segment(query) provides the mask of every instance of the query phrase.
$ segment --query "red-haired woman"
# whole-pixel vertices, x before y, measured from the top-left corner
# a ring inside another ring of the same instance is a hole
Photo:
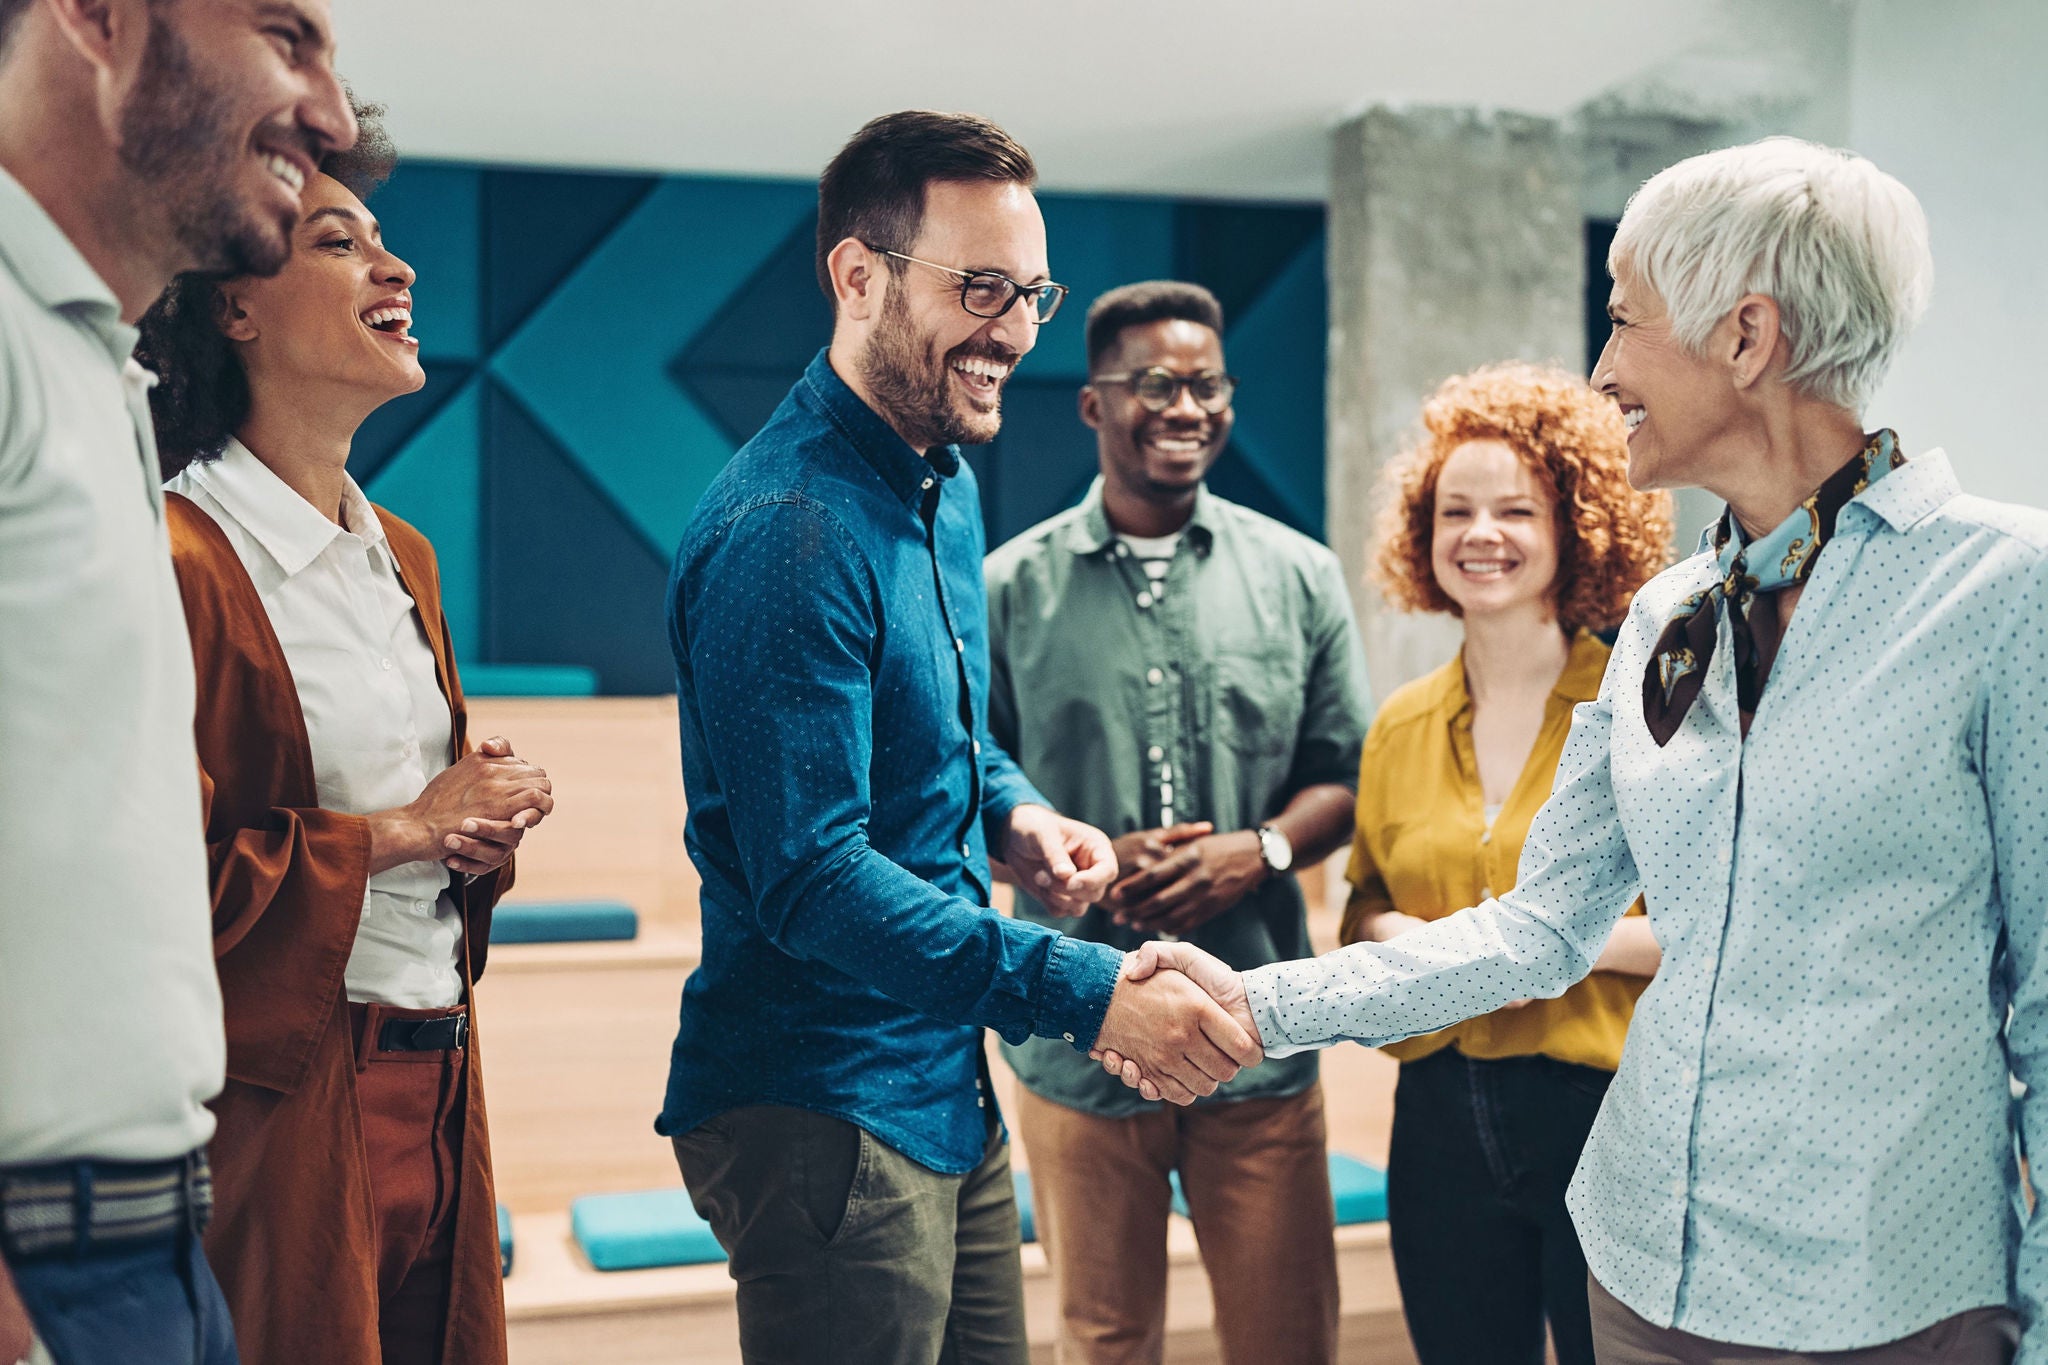
[[[1529,822],[1549,794],[1575,705],[1595,698],[1610,651],[1592,632],[1619,623],[1636,588],[1667,563],[1672,524],[1668,495],[1638,493],[1628,485],[1626,434],[1618,409],[1574,375],[1526,364],[1504,364],[1448,379],[1424,405],[1425,438],[1387,470],[1388,499],[1372,576],[1394,605],[1460,617],[1465,638],[1458,658],[1393,693],[1377,715],[1363,753],[1344,942],[1388,939],[1512,887]],[[1640,904],[1616,929],[1592,975],[1556,999],[1527,1001],[1387,1048],[1400,1061],[1389,1171],[1390,1236],[1409,1329],[1422,1365],[1540,1365],[1547,1320],[1560,1365],[1593,1365],[1584,1260],[1564,1202],[1566,1188],[1619,1056],[1634,1004],[1661,958]]]

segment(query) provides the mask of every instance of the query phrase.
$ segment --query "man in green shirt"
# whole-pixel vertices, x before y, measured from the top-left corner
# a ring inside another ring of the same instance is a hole
[[[1122,878],[1080,920],[1060,920],[1020,891],[1017,913],[1126,950],[1155,937],[1184,937],[1240,969],[1311,955],[1302,894],[1290,868],[1315,865],[1351,839],[1359,749],[1370,717],[1362,654],[1338,559],[1324,546],[1207,491],[1202,480],[1229,440],[1234,383],[1224,367],[1222,308],[1206,289],[1173,281],[1114,289],[1093,304],[1085,327],[1091,379],[1080,391],[1081,417],[1097,432],[1101,474],[1079,506],[1028,531],[989,555],[992,732],[1058,808],[1113,834]],[[1169,1179],[1177,1171],[1214,1288],[1217,1326],[1226,1359],[1277,1364],[1333,1360],[1338,1306],[1323,1106],[1313,1054],[1263,1064],[1187,1110],[1146,1102],[1073,1049],[1035,1039],[1006,1051],[1024,1086],[1016,1121],[1030,1159],[1038,1233],[1060,1285],[1062,1361],[1157,1361],[1163,1345]]]

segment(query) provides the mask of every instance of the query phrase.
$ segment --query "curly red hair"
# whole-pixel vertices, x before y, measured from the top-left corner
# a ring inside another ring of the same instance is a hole
[[[1673,510],[1669,494],[1637,491],[1628,484],[1626,431],[1617,407],[1577,376],[1556,367],[1506,361],[1447,379],[1422,406],[1423,439],[1391,462],[1382,477],[1383,508],[1370,576],[1390,602],[1403,610],[1461,613],[1435,579],[1431,557],[1437,479],[1450,453],[1469,440],[1499,440],[1512,447],[1550,493],[1558,538],[1558,571],[1551,590],[1560,623],[1568,630],[1612,628],[1623,619],[1635,590],[1672,560]]]

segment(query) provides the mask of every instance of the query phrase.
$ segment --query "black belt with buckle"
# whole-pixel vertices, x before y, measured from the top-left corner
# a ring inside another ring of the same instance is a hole
[[[382,1051],[449,1051],[466,1047],[469,1034],[469,1020],[466,1014],[428,1019],[387,1019],[383,1024],[377,1041]]]

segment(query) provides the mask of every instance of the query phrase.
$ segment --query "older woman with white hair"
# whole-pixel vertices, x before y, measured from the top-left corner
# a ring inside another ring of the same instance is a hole
[[[2048,1224],[2025,1212],[2008,1103],[2008,1072],[2032,1087],[2020,1110],[2034,1153],[2048,1152],[2048,669],[2048,513],[1967,497],[1941,451],[1913,456],[1890,430],[1867,432],[1860,416],[1931,290],[1925,219],[1911,193],[1862,158],[1783,138],[1682,161],[1647,182],[1629,204],[1611,252],[1613,334],[1593,378],[1628,421],[1631,481],[1644,488],[1702,485],[1728,502],[1699,551],[1638,593],[1595,701],[1579,706],[1550,799],[1532,823],[1514,890],[1392,940],[1235,976],[1184,944],[1146,945],[1130,972],[1179,966],[1254,1023],[1270,1056],[1349,1039],[1384,1045],[1531,997],[1555,997],[1588,973],[1625,907],[1642,892],[1664,961],[1643,997],[1568,1199],[1585,1253],[1600,1362],[1995,1362],[2048,1360]]]

